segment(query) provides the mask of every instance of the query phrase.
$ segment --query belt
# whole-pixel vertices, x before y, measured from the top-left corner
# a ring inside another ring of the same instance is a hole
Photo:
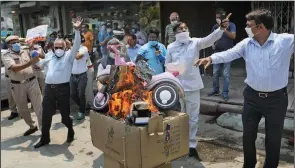
[[[58,88],[69,86],[69,82],[65,83],[57,84],[45,84],[47,85],[51,88],[53,89]]]
[[[87,73],[85,71],[84,73],[78,74],[70,74],[74,77],[79,77]]]
[[[276,96],[280,93],[282,93],[282,92],[286,94],[287,94],[287,87],[285,87],[281,89],[271,92],[263,92],[257,91],[252,88],[249,86],[247,87],[249,88],[253,91],[257,93],[256,94],[259,96],[257,97],[264,98]]]
[[[11,80],[12,85],[13,84],[23,84],[31,81],[37,77],[34,76],[30,78],[25,80],[19,81],[17,81]]]
[[[93,68],[95,66],[91,65],[89,66],[87,67],[89,68]]]

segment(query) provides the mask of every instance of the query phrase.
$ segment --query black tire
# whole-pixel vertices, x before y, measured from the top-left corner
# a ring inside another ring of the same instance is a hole
[[[153,102],[158,108],[165,109],[172,109],[179,101],[179,95],[177,90],[175,86],[169,83],[164,83],[157,85],[153,90],[153,95],[152,100],[153,98]],[[167,101],[165,104],[163,101],[160,97],[161,93],[167,95],[161,95],[163,96],[167,96],[165,97],[169,99]]]

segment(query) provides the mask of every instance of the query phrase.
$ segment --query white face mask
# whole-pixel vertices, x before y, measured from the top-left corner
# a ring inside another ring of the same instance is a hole
[[[245,30],[249,37],[252,38],[254,37],[254,35],[251,28],[247,27],[246,26]]]
[[[109,33],[113,30],[109,28],[107,30],[108,34]]]
[[[56,51],[55,49],[55,55],[58,57],[60,57],[64,56],[65,52],[65,51],[61,49],[57,49]]]
[[[216,19],[217,24],[221,25],[219,24],[221,24],[221,19],[216,18],[218,19]]]
[[[182,32],[175,35],[177,41],[182,42],[180,43],[184,43],[188,41],[189,39],[190,41],[189,32]]]
[[[172,25],[177,24],[177,20],[173,21],[171,21],[171,24],[174,24]]]
[[[256,26],[248,27],[245,28],[245,30],[249,37],[252,38],[259,33],[260,33],[260,29],[259,32],[258,31],[255,35],[252,31],[252,28],[258,26],[257,24]]]

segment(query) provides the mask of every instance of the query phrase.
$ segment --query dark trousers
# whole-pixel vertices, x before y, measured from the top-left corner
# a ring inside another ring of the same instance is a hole
[[[70,82],[70,84],[71,92],[70,92],[72,100],[79,106],[79,110],[81,113],[85,113],[86,109],[86,101],[85,94],[87,83],[87,72],[77,75],[71,75]]]
[[[43,109],[42,120],[42,132],[41,141],[45,142],[50,141],[50,129],[52,121],[52,116],[54,115],[54,111],[56,106],[56,101],[59,105],[60,113],[62,118],[62,122],[68,129],[72,129],[73,127],[72,119],[70,117],[70,87],[69,83],[65,83],[63,84],[59,84],[55,85],[47,84],[45,86],[44,96],[42,105]]]
[[[264,168],[277,168],[278,166],[280,155],[281,140],[283,127],[288,104],[288,97],[287,93],[286,88],[270,93],[266,96],[252,89],[251,87],[247,86],[243,92],[244,98],[244,104],[242,117],[243,127],[243,139],[244,161],[244,168],[255,168],[256,162],[256,152],[255,141],[257,137],[258,127],[260,121],[263,115],[265,119],[265,145],[266,157],[264,165]]]

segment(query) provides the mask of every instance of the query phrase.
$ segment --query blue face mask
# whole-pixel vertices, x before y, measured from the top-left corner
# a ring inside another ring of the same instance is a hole
[[[57,39],[53,38],[50,38],[50,41],[55,41]]]
[[[158,41],[150,41],[147,43],[151,46],[156,46],[158,43]]]
[[[21,47],[20,43],[16,43],[12,45],[12,50],[15,52],[20,52]]]

